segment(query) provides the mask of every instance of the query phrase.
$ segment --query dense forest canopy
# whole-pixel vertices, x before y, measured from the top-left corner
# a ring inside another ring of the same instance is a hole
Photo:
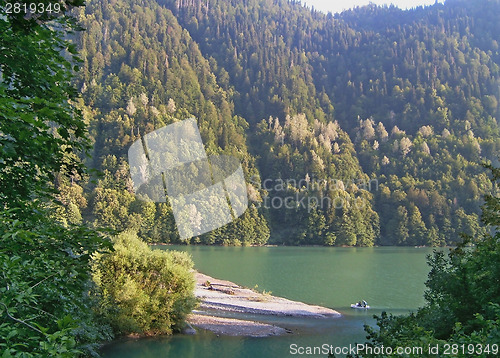
[[[499,150],[500,80],[499,23],[500,1],[488,0],[467,1],[457,0],[409,10],[371,5],[334,15],[311,10],[296,1],[162,0],[91,0],[77,16],[86,30],[73,38],[84,60],[76,83],[82,95],[81,107],[94,142],[93,159],[88,163],[105,174],[93,182],[80,177],[58,182],[66,212],[61,214],[64,220],[135,231],[148,242],[180,242],[169,203],[146,203],[133,195],[126,156],[128,147],[145,134],[181,119],[196,117],[208,153],[233,155],[243,162],[250,200],[249,210],[235,222],[213,232],[191,239],[190,243],[249,245],[266,243],[370,246],[375,245],[441,245],[459,243],[461,233],[476,235],[484,231],[478,220],[482,195],[492,188],[481,161],[496,161]],[[266,185],[281,180],[286,185]]]

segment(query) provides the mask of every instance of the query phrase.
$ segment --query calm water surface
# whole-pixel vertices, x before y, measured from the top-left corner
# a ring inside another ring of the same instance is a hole
[[[414,310],[424,304],[423,293],[429,268],[426,264],[426,256],[433,251],[428,248],[402,248],[398,247],[366,248],[282,247],[227,247],[165,246],[158,249],[181,250],[191,254],[197,270],[214,277],[228,280],[252,288],[257,284],[259,290],[271,291],[275,295],[332,308],[343,314],[341,318],[329,320],[297,319],[269,317],[267,321],[301,333],[278,337],[250,338],[218,337],[210,333],[204,333],[193,336],[180,335],[172,337],[121,341],[106,347],[103,353],[105,358],[199,357],[206,358],[215,357],[219,358],[290,357],[290,345],[317,346],[325,343],[340,347],[359,342],[364,342],[365,336],[363,329],[364,323],[373,324],[372,315],[386,311],[398,314]],[[362,299],[366,299],[373,308],[367,312],[351,309],[350,304]]]

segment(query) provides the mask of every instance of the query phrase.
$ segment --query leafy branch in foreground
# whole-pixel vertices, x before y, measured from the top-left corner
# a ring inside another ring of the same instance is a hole
[[[2,272],[0,279],[0,347],[6,357],[15,356],[22,353],[26,356],[73,356],[95,349],[96,338],[105,339],[110,337],[110,332],[105,323],[98,320],[93,313],[93,302],[87,293],[90,281],[89,268],[92,253],[103,250],[106,246],[104,239],[97,234],[83,227],[73,226],[66,228],[56,225],[46,217],[47,212],[41,209],[37,214],[33,209],[31,220],[20,221],[14,218],[10,211],[1,211],[0,216],[0,264]]]
[[[4,5],[0,9],[0,47],[2,51],[0,62],[0,159],[0,199],[2,205],[10,208],[24,206],[19,204],[23,201],[50,194],[50,184],[55,173],[65,169],[68,173],[75,172],[83,173],[84,168],[78,157],[90,149],[90,144],[86,136],[86,125],[80,113],[71,103],[78,95],[71,82],[73,71],[80,62],[77,56],[76,47],[65,38],[67,34],[77,29],[74,19],[64,13],[54,16],[44,15],[37,18],[30,18],[17,13],[8,13]],[[73,6],[84,2],[78,0],[69,2]],[[38,2],[46,4],[60,2],[43,0]]]
[[[96,354],[97,342],[110,337],[109,327],[97,319],[93,310],[94,305],[88,294],[90,287],[90,261],[93,253],[110,248],[104,236],[81,226],[60,224],[51,219],[54,215],[53,184],[56,174],[68,176],[72,173],[83,173],[85,168],[78,158],[90,148],[86,134],[86,124],[71,102],[78,95],[71,84],[74,66],[79,64],[74,46],[64,39],[76,27],[73,19],[64,13],[29,17],[18,13],[7,13],[6,1],[2,1],[0,8],[0,266],[0,347],[2,357],[73,357],[82,354]],[[81,5],[83,0],[65,1],[66,7]],[[60,2],[40,0],[44,4]]]

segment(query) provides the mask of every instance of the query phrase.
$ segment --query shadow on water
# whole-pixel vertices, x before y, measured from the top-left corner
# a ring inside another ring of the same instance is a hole
[[[292,332],[283,336],[260,338],[236,337],[222,337],[207,331],[199,330],[197,334],[192,336],[182,335],[176,335],[168,337],[157,337],[136,339],[130,338],[122,339],[104,347],[102,351],[104,357],[110,358],[121,357],[126,358],[139,357],[143,358],[164,357],[172,357],[193,358],[197,357],[210,358],[247,358],[261,357],[265,358],[286,357],[292,357],[291,350],[293,346],[298,347],[320,346],[347,347],[351,344],[364,343],[366,334],[363,329],[363,324],[374,325],[373,315],[380,315],[384,310],[375,308],[368,310],[355,310],[348,307],[339,309],[343,316],[336,318],[316,319],[318,318],[269,316],[246,314],[223,314],[227,317],[254,320],[280,326]],[[392,314],[402,314],[409,313],[410,309],[391,309]],[[308,355],[312,357],[327,357],[321,353],[320,355]]]

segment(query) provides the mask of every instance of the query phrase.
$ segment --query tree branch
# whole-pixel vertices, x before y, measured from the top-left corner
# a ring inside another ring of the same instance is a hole
[[[14,317],[9,313],[8,308],[4,303],[0,303],[5,307],[6,314],[9,318],[16,322],[20,323],[37,332],[41,334],[43,334],[43,332],[35,327],[29,324],[22,320],[18,319]]]

